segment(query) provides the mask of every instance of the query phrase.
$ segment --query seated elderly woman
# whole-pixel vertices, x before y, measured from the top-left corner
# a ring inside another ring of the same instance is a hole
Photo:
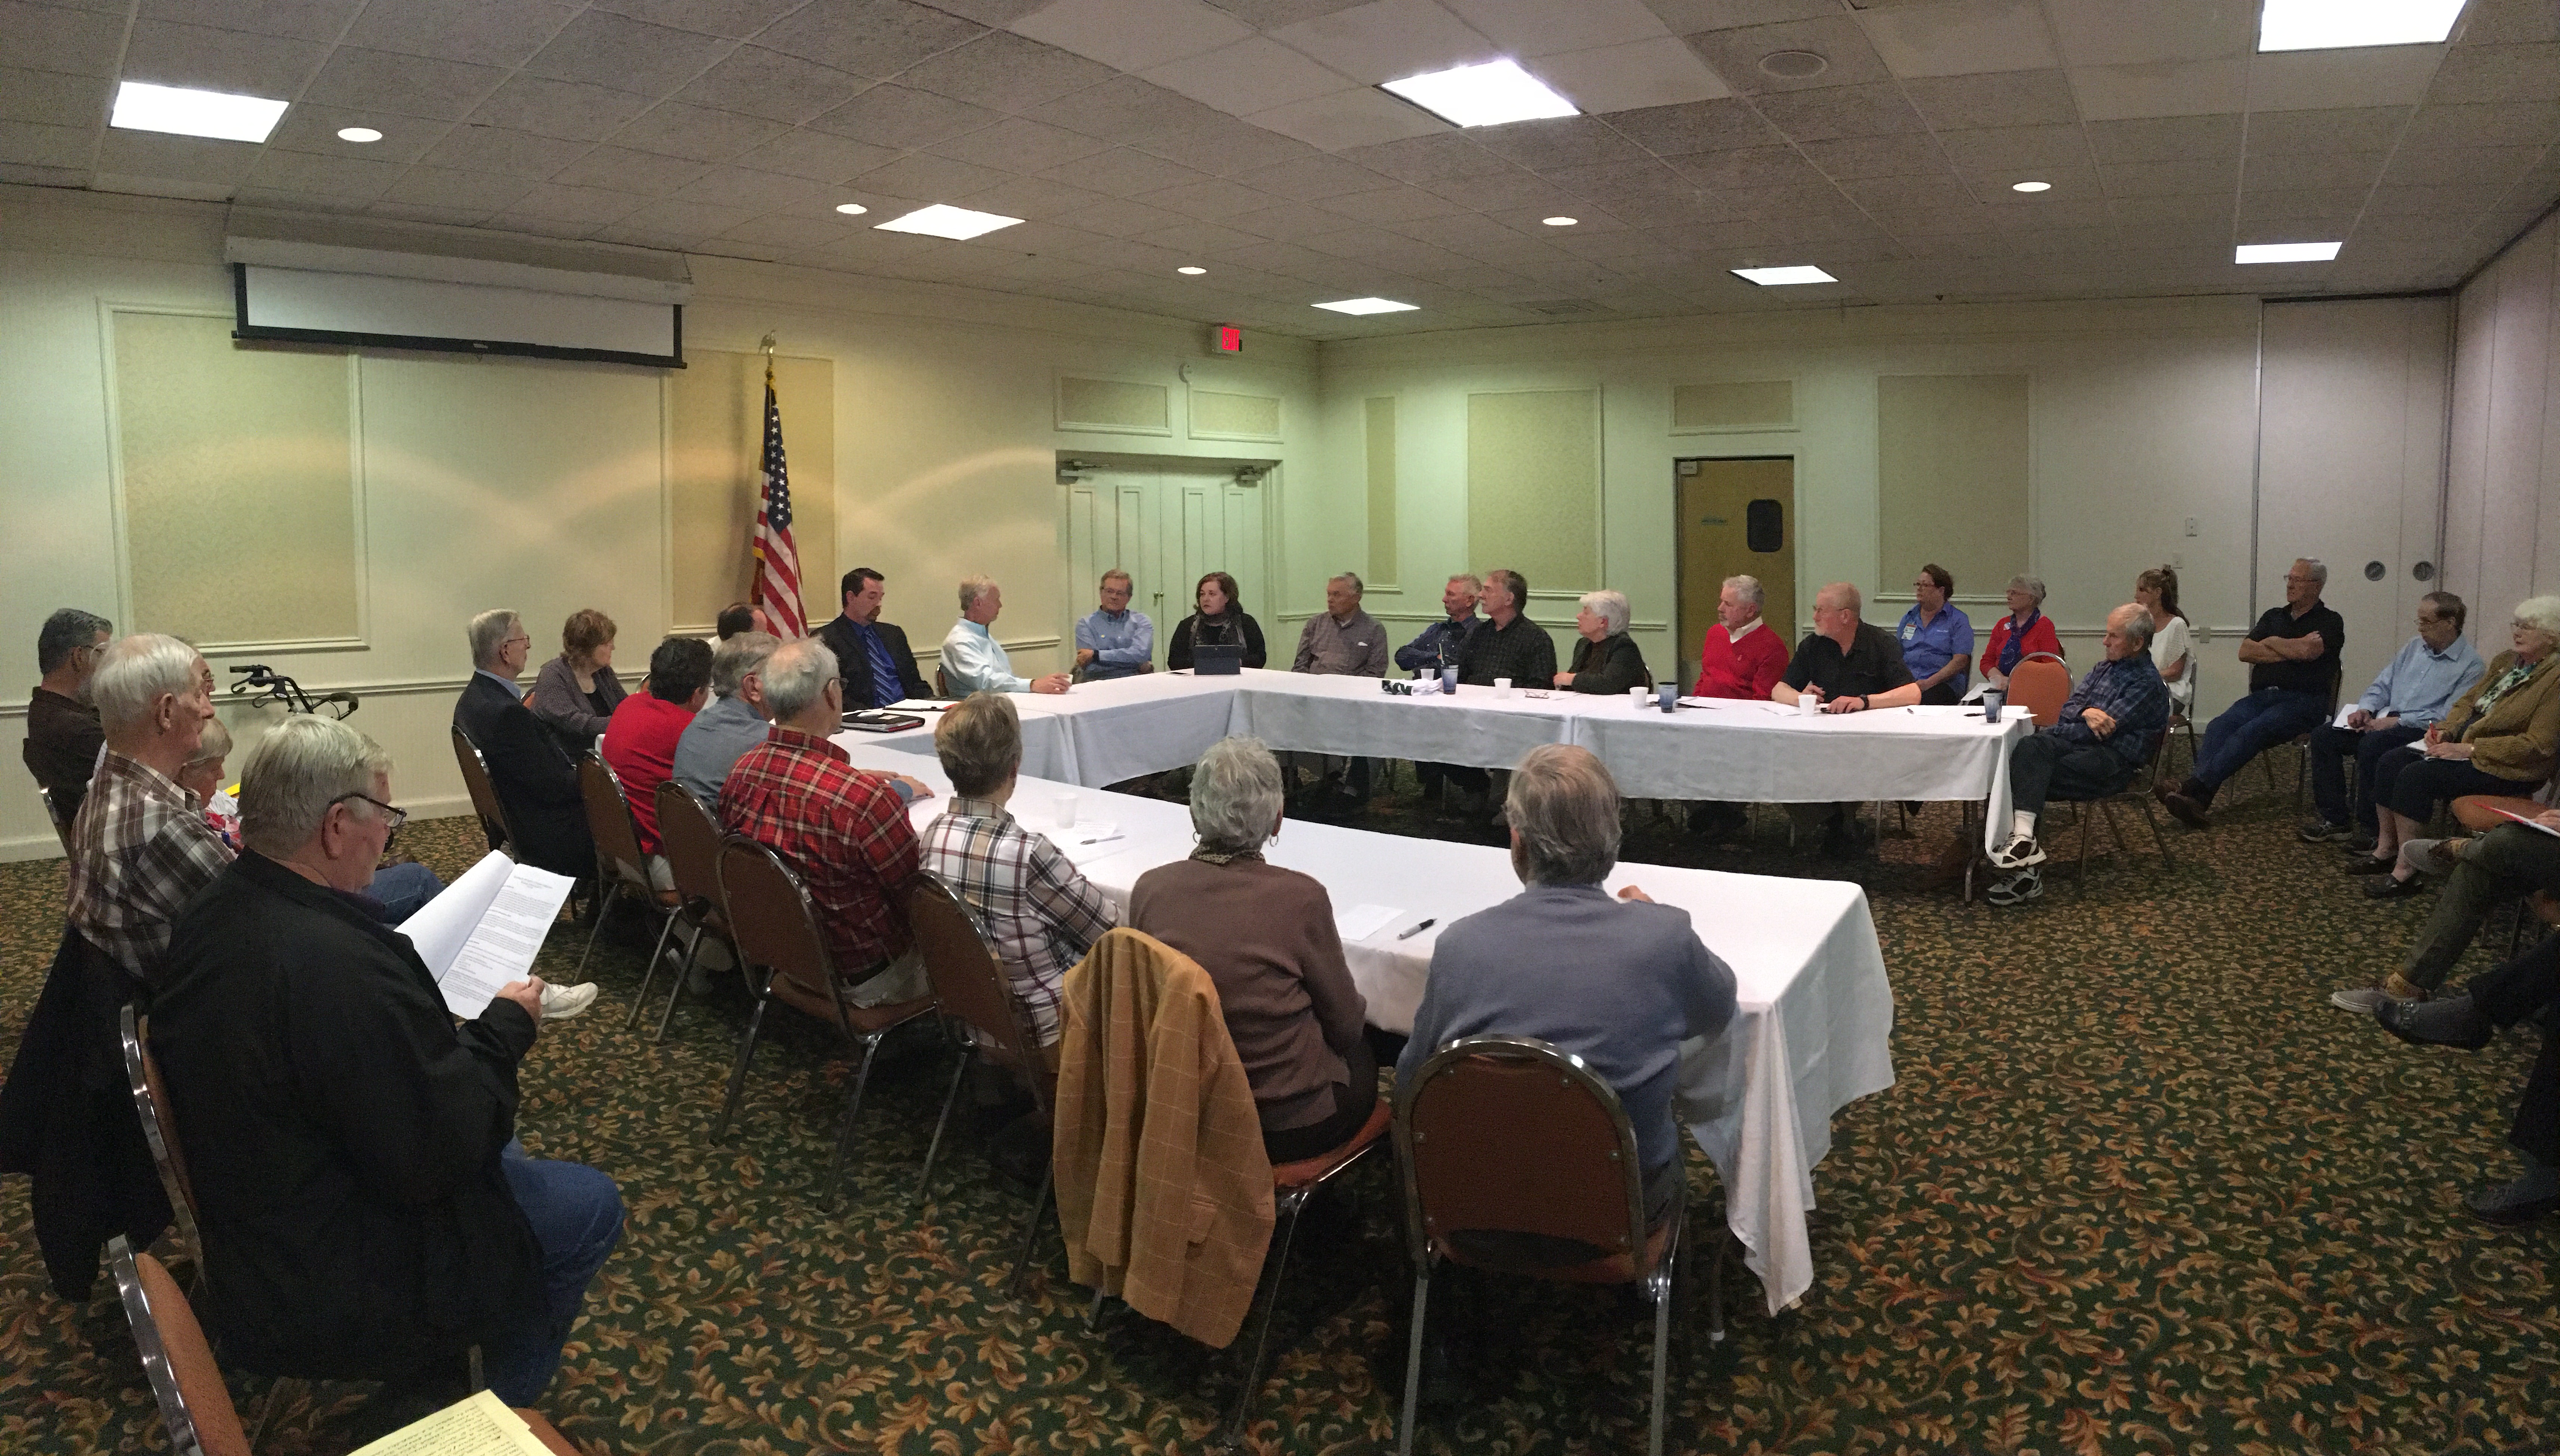
[[[1261,850],[1282,826],[1283,796],[1280,769],[1270,750],[1255,737],[1229,737],[1212,746],[1199,761],[1191,785],[1191,812],[1198,838],[1192,857],[1141,875],[1131,894],[1129,923],[1200,963],[1215,985],[1226,1026],[1255,1097],[1267,1155],[1275,1164],[1317,1156],[1347,1141],[1367,1119],[1377,1097],[1375,1060],[1364,1040],[1365,1002],[1352,982],[1327,892],[1314,878],[1267,864]]]
[[[1993,624],[1980,663],[1987,684],[2002,688],[2019,661],[2041,652],[2059,658],[2065,656],[2055,629],[2039,610],[2047,590],[2039,577],[2022,573],[2012,577],[2005,594],[2009,612]]]
[[[934,733],[937,755],[952,784],[954,798],[921,835],[921,869],[940,878],[976,914],[1043,1048],[1053,1056],[1059,1035],[1061,986],[1065,974],[1118,919],[1113,903],[1047,838],[1025,829],[1005,807],[1016,789],[1023,748],[1018,711],[1008,695],[981,690],[942,714]]]
[[[595,739],[606,730],[615,709],[629,695],[611,667],[617,626],[605,613],[591,608],[578,610],[566,619],[562,631],[563,652],[541,667],[533,691],[525,698],[526,707],[558,736],[573,761],[595,746]]]
[[[2419,835],[2440,804],[2465,795],[2529,796],[2560,766],[2560,671],[2553,668],[2555,649],[2560,649],[2560,595],[2527,599],[2516,608],[2511,626],[2511,648],[2491,659],[2482,675],[2419,740],[2393,749],[2376,759],[2377,836],[2371,855],[2352,858],[2347,874],[2383,876],[2365,888],[2376,898],[2416,893],[2422,887],[2414,871],[2400,864],[2400,844]]]
[[[1580,597],[1576,626],[1582,640],[1576,643],[1569,670],[1553,675],[1554,687],[1602,696],[1624,694],[1635,687],[1652,687],[1652,681],[1640,649],[1628,635],[1631,607],[1625,594],[1614,590],[1596,590]]]

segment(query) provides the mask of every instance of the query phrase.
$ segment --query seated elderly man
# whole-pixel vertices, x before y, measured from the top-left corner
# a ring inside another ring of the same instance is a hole
[[[1468,640],[1485,619],[1475,614],[1484,581],[1473,572],[1449,576],[1443,592],[1444,619],[1427,625],[1413,640],[1394,651],[1394,665],[1419,677],[1436,675],[1444,668],[1460,664]]]
[[[1262,850],[1282,824],[1283,794],[1278,761],[1257,738],[1231,736],[1211,746],[1195,769],[1189,799],[1198,845],[1189,859],[1146,871],[1131,890],[1128,923],[1197,961],[1216,986],[1223,1019],[1254,1095],[1266,1153],[1274,1164],[1319,1156],[1349,1140],[1365,1121],[1376,1100],[1375,1059],[1365,1041],[1365,1001],[1353,984],[1326,889],[1308,875],[1268,864]]]
[[[2370,1012],[2387,1000],[2428,1001],[2495,909],[2529,893],[2560,893],[2560,811],[2547,808],[2533,817],[2543,830],[2507,822],[2475,838],[2443,842],[2455,861],[2435,905],[2405,954],[2402,967],[2373,984],[2341,989],[2331,994],[2330,1004],[2349,1011]]]
[[[913,952],[904,908],[921,856],[895,777],[854,769],[845,750],[829,740],[841,724],[843,697],[838,665],[823,641],[806,637],[778,647],[767,660],[761,677],[773,724],[765,740],[742,754],[720,788],[718,817],[725,831],[744,835],[772,850],[801,880],[817,910],[839,976],[846,980],[851,1002],[866,1007],[917,999],[930,989],[921,961]],[[930,796],[922,783],[908,779],[911,797]]]
[[[710,681],[713,700],[688,723],[677,743],[670,773],[707,809],[717,805],[721,784],[738,757],[767,737],[769,715],[759,674],[780,641],[768,633],[750,630],[721,641],[713,651]]]
[[[1078,621],[1075,628],[1075,668],[1089,681],[1106,681],[1138,675],[1151,670],[1155,630],[1151,617],[1129,606],[1134,588],[1129,572],[1115,567],[1105,572],[1098,582],[1098,608]]]
[[[1580,639],[1575,645],[1570,670],[1554,674],[1552,686],[1574,692],[1608,696],[1622,695],[1637,687],[1652,688],[1652,679],[1640,649],[1628,634],[1632,608],[1625,594],[1614,590],[1599,590],[1584,594],[1579,600],[1576,626]]]
[[[1687,695],[1696,698],[1767,700],[1791,659],[1787,645],[1763,621],[1765,594],[1761,581],[1744,573],[1726,578],[1720,585],[1716,624],[1709,628],[1701,644],[1698,677]],[[1742,804],[1718,801],[1701,801],[1690,804],[1686,822],[1690,833],[1712,839],[1730,838],[1747,828],[1747,811]]]
[[[600,753],[618,780],[637,829],[640,848],[649,858],[648,868],[657,889],[671,891],[675,885],[665,861],[657,824],[656,791],[673,776],[674,756],[684,733],[707,702],[714,649],[696,637],[670,635],[652,653],[645,690],[628,696],[616,707],[604,734]]]
[[[940,664],[946,690],[957,698],[981,691],[1017,693],[1062,694],[1068,689],[1070,677],[1062,672],[1029,680],[1015,674],[1006,648],[992,636],[991,628],[1002,609],[1001,586],[991,578],[981,576],[964,579],[959,588],[960,615],[942,644]]]
[[[189,1161],[215,1295],[202,1306],[228,1363],[258,1373],[390,1381],[366,1423],[383,1428],[467,1394],[466,1351],[479,1345],[489,1388],[513,1405],[535,1404],[551,1381],[588,1282],[618,1240],[623,1209],[612,1180],[589,1167],[531,1158],[514,1138],[518,1070],[544,1020],[540,980],[510,982],[478,1016],[457,1025],[407,937],[380,923],[359,897],[398,824],[387,754],[351,727],[331,719],[295,715],[274,726],[252,748],[242,768],[243,854],[181,915],[153,1007],[151,1035]]]
[[[523,843],[509,847],[516,860],[575,879],[594,875],[595,856],[575,767],[559,737],[530,712],[518,683],[532,641],[516,611],[497,609],[477,614],[466,632],[474,669],[456,704],[452,721],[480,753],[494,788]]]
[[[945,882],[975,912],[1042,1046],[1053,1057],[1060,1029],[1061,988],[1065,974],[1119,918],[1111,899],[1089,882],[1048,838],[1024,828],[1006,807],[1016,788],[1023,755],[1019,714],[1009,696],[979,692],[942,714],[934,731],[936,753],[951,782],[954,798],[921,835],[921,868]]]
[[[1396,1070],[1399,1081],[1409,1080],[1431,1056],[1455,1039],[1479,1035],[1512,1035],[1542,1039],[1584,1059],[1618,1094],[1637,1136],[1648,1214],[1663,1215],[1682,1175],[1674,1106],[1681,1040],[1720,1035],[1736,1010],[1733,972],[1700,941],[1685,910],[1658,904],[1632,886],[1613,899],[1602,886],[1616,865],[1621,832],[1620,799],[1606,766],[1582,746],[1551,744],[1531,748],[1514,772],[1506,807],[1513,869],[1526,888],[1500,905],[1456,919],[1439,931],[1420,1005]]]
[[[1525,615],[1528,591],[1524,576],[1516,570],[1496,567],[1485,572],[1481,601],[1488,619],[1469,636],[1460,665],[1460,683],[1484,687],[1506,682],[1520,688],[1550,686],[1557,670],[1554,642],[1546,629]],[[1483,796],[1482,809],[1494,823],[1500,823],[1500,803],[1508,773],[1497,774],[1481,767],[1448,765],[1441,769],[1447,784]]]
[[[234,854],[203,814],[203,805],[177,783],[213,716],[210,671],[195,649],[173,637],[147,634],[123,638],[107,649],[89,686],[104,729],[105,756],[91,784],[92,801],[75,828],[70,864],[69,919],[74,928],[138,981],[154,981],[178,909],[229,866]]]
[[[2385,1000],[2374,1009],[2378,1023],[2405,1042],[2478,1050],[2487,1045],[2497,1030],[2537,1016],[2550,1019],[2560,1005],[2560,934],[2554,934],[2520,956],[2471,980],[2460,994],[2432,1002]],[[2524,1224],[2560,1212],[2560,1032],[2543,1031],[2539,1052],[2519,1096],[2508,1139],[2523,1164],[2518,1177],[2505,1184],[2478,1190],[2465,1198],[2466,1208],[2484,1222],[2502,1226]]]
[[[2343,724],[2323,723],[2310,731],[2309,752],[2315,813],[2299,828],[2300,839],[2315,843],[2349,836],[2369,849],[2378,832],[2376,797],[2379,759],[2390,749],[2423,737],[2428,727],[2443,720],[2454,702],[2484,670],[2483,660],[2463,633],[2468,609],[2461,596],[2440,590],[2421,597],[2417,611],[2417,631],[2359,697]],[[2357,764],[2356,791],[2349,805],[2344,768],[2349,756]]]
[[[66,827],[75,820],[97,765],[103,738],[98,713],[88,695],[88,684],[111,639],[111,624],[105,619],[74,607],[55,611],[41,627],[36,647],[40,681],[31,694],[21,757],[40,787],[45,790],[55,816]]]
[[[2008,841],[1989,856],[1994,867],[2007,873],[1992,887],[1987,898],[1995,906],[2012,906],[2041,895],[2041,865],[2047,857],[2035,837],[2037,821],[2049,796],[2084,802],[2124,791],[2149,760],[2167,725],[2169,697],[2149,652],[2153,631],[2152,618],[2140,604],[2125,604],[2109,613],[2102,659],[2082,678],[2057,714],[2055,724],[2019,740],[2009,753],[2013,821]]]
[[[1905,663],[1893,634],[1861,620],[1862,598],[1854,584],[1843,581],[1826,585],[1817,592],[1813,631],[1799,645],[1786,672],[1769,691],[1770,700],[1792,706],[1809,697],[1826,713],[1835,714],[1917,705],[1922,693]],[[1821,852],[1837,857],[1854,853],[1859,842],[1854,803],[1790,803],[1785,808],[1801,833],[1819,832]]]
[[[2188,778],[2178,785],[2155,784],[2154,794],[2182,822],[2194,828],[2210,828],[2209,808],[2219,786],[2260,753],[2313,729],[2327,716],[2344,637],[2342,618],[2320,599],[2328,569],[2316,559],[2297,559],[2285,578],[2285,600],[2262,614],[2238,649],[2239,660],[2251,665],[2249,692],[2218,715],[2208,727]]]
[[[1328,579],[1326,611],[1309,619],[1303,629],[1291,671],[1308,674],[1383,678],[1389,669],[1389,653],[1385,629],[1361,607],[1365,584],[1357,573],[1345,572]],[[1324,776],[1307,807],[1342,812],[1357,810],[1369,798],[1371,770],[1367,757],[1351,757],[1346,769],[1331,769],[1326,754],[1291,753],[1291,777],[1299,764],[1313,764]]]

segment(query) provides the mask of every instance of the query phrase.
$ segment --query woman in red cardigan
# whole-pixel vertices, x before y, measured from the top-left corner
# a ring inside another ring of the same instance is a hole
[[[2020,660],[2037,653],[2048,653],[2059,659],[2065,655],[2054,627],[2039,611],[2047,591],[2042,580],[2031,575],[2014,575],[2005,592],[2009,613],[1993,625],[1981,659],[1985,678],[1989,686],[2004,688],[2008,677]]]

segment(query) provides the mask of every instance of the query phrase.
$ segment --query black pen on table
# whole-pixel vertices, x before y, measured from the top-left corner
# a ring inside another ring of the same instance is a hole
[[[1425,920],[1396,936],[1399,941],[1408,939],[1429,928],[1436,923],[1436,916]]]

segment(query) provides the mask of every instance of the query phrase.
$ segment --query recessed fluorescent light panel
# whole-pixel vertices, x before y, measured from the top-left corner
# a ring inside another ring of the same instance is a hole
[[[2235,264],[2328,261],[2335,258],[2342,244],[2337,242],[2237,245],[2235,252]]]
[[[1315,307],[1352,315],[1362,315],[1415,310],[1419,306],[1377,297],[1362,297],[1314,304]]]
[[[1785,266],[1733,269],[1735,275],[1760,286],[1772,286],[1834,282],[1838,280],[1820,267],[1812,265]]]
[[[287,106],[287,101],[225,92],[125,81],[120,83],[111,114],[111,124],[116,127],[246,142],[263,142]]]
[[[2465,0],[2264,0],[2258,51],[2273,52],[2442,43],[2447,39]]]
[[[877,230],[925,235],[959,241],[969,240],[1020,223],[1022,219],[937,204],[922,208],[875,226]]]
[[[1579,109],[1509,59],[1386,81],[1382,87],[1463,128],[1580,114]]]

